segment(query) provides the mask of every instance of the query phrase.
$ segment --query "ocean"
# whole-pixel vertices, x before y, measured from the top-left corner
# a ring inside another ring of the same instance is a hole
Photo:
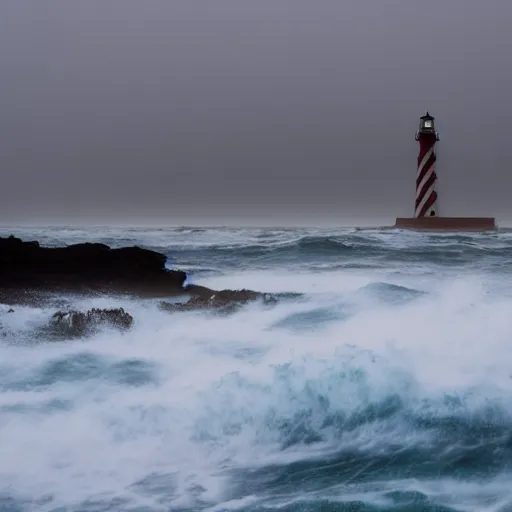
[[[165,312],[158,308],[158,301],[116,298],[70,299],[74,308],[122,307],[136,319],[128,332],[105,329],[87,338],[59,341],[45,338],[43,327],[57,307],[14,306],[14,313],[7,313],[8,305],[0,305],[0,512],[135,512],[314,511],[379,512],[433,511],[512,512],[512,232],[466,235],[408,233],[391,230],[243,228],[1,228],[0,233],[55,246],[93,240],[114,246],[137,245],[167,253],[169,267],[188,271],[188,281],[220,289],[249,289],[280,294],[278,305],[250,304],[228,316],[205,311]]]

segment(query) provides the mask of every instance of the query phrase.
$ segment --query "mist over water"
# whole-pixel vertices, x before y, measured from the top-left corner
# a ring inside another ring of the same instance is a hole
[[[66,298],[77,308],[122,306],[135,317],[134,328],[124,333],[106,329],[86,339],[55,342],[44,338],[41,330],[56,308],[0,307],[0,510],[5,511],[251,511],[451,511],[506,512],[512,508],[512,314],[512,232],[468,236],[432,235],[373,230],[265,229],[118,229],[23,229],[2,231],[50,245],[96,240],[116,246],[136,244],[167,253],[171,265],[188,271],[189,281],[217,288],[245,288],[289,294],[274,308],[253,304],[228,317],[204,312],[167,313],[158,309],[156,301]]]

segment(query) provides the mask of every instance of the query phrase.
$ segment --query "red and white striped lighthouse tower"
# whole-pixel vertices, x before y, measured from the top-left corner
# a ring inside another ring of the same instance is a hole
[[[437,200],[438,196],[436,188],[437,183],[436,164],[436,154],[435,150],[436,142],[439,141],[439,133],[435,130],[434,119],[427,111],[425,115],[420,118],[420,124],[415,136],[420,145],[418,159],[418,164],[416,178],[416,194],[414,218],[427,217],[433,217],[437,215]]]
[[[438,215],[438,194],[436,188],[437,184],[436,163],[436,154],[435,150],[436,144],[439,139],[439,133],[435,130],[434,119],[428,112],[420,118],[419,128],[415,137],[420,146],[417,164],[415,205],[414,214],[411,218],[397,217],[394,228],[413,230],[438,231],[485,231],[497,229],[494,217],[444,217]]]

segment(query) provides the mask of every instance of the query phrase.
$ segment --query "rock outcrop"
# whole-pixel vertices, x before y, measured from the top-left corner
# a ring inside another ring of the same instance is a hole
[[[38,241],[25,241],[10,235],[7,239],[0,237],[0,303],[11,304],[35,304],[54,301],[53,294],[59,297],[67,293],[91,295],[126,294],[143,298],[162,298],[188,295],[191,299],[187,302],[180,304],[163,303],[162,308],[171,311],[179,311],[195,309],[213,309],[229,312],[259,298],[265,303],[275,302],[275,297],[249,290],[226,290],[218,291],[199,285],[185,285],[186,273],[179,270],[168,270],[165,265],[168,257],[164,254],[135,246],[115,249],[100,243],[83,243],[60,247],[41,247]]]
[[[213,310],[224,313],[231,313],[236,311],[240,308],[249,303],[259,300],[266,305],[274,304],[278,301],[271,295],[243,289],[241,290],[230,290],[214,291],[212,290],[208,293],[204,293],[191,297],[187,302],[181,303],[160,302],[160,309],[171,312],[201,310]]]
[[[90,334],[103,327],[111,327],[123,330],[129,329],[133,323],[133,317],[122,308],[104,309],[94,308],[85,312],[73,310],[67,311],[58,311],[51,317],[49,326],[53,333],[65,337],[80,337]]]
[[[95,243],[84,243],[55,248],[51,247],[41,247],[37,241],[27,242],[12,236],[7,238],[0,238],[0,296],[8,296],[16,292],[23,293],[39,291],[46,292],[106,292],[136,294],[142,296],[164,297],[183,293],[183,287],[187,273],[177,270],[168,270],[165,266],[167,258],[164,254],[138,247],[111,248],[105,244]]]

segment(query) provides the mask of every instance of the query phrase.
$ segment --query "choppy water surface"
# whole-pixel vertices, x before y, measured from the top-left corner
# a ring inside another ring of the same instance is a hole
[[[2,229],[1,236],[12,234],[51,245],[95,240],[118,246],[136,244],[167,253],[170,265],[189,271],[189,281],[217,288],[249,288],[271,292],[299,292],[303,295],[270,308],[254,304],[231,316],[217,316],[201,312],[165,313],[153,301],[75,300],[78,308],[122,306],[136,318],[134,328],[127,333],[105,330],[87,339],[56,342],[43,339],[40,328],[55,309],[16,307],[13,314],[0,304],[0,510],[49,512],[150,511],[441,511],[509,512],[512,505],[512,233],[467,236],[431,235],[386,231],[262,229]]]

